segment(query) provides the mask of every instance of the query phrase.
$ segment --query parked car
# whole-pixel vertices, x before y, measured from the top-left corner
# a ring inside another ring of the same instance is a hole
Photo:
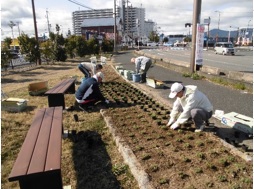
[[[163,46],[169,47],[173,47],[174,45],[171,43],[163,43]]]
[[[214,48],[214,49],[215,54],[221,54],[226,55],[228,54],[235,55],[235,49],[232,43],[230,42],[216,42]]]
[[[135,44],[137,46],[144,46],[143,42],[139,41],[140,42],[136,41]]]
[[[158,43],[154,42],[147,42],[147,46],[158,46]]]

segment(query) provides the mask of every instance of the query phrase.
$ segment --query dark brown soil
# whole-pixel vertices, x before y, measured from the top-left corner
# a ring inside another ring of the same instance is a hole
[[[247,163],[239,157],[230,153],[230,149],[224,147],[219,139],[211,132],[195,133],[193,124],[187,124],[178,130],[171,130],[165,126],[169,117],[169,110],[160,103],[154,100],[128,83],[114,79],[118,76],[111,72],[107,77],[108,82],[105,82],[101,88],[107,98],[112,102],[109,109],[106,110],[106,116],[112,117],[113,123],[118,133],[130,147],[145,170],[149,175],[152,183],[155,188],[172,188],[176,189],[189,188],[252,188],[252,163]]]

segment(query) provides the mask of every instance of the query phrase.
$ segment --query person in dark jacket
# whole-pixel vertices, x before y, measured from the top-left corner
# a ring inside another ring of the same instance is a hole
[[[88,106],[94,106],[97,102],[101,101],[106,103],[107,105],[109,102],[103,95],[100,90],[99,85],[102,81],[104,76],[101,72],[97,72],[93,77],[87,79],[83,82],[81,84],[77,90],[75,94],[76,101],[78,102],[79,106],[79,108],[85,111]]]
[[[150,67],[151,67],[152,63],[151,59],[147,57],[143,56],[139,56],[141,57],[132,58],[131,61],[133,63],[135,63],[135,69],[136,73],[141,73],[141,81],[139,82],[143,83],[146,82],[146,74]]]

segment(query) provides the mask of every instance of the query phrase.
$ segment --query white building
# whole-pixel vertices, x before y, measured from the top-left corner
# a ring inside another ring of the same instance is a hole
[[[149,21],[145,21],[145,8],[138,8],[128,4],[129,0],[121,0],[120,7],[120,15],[122,16],[123,24],[123,30],[124,28],[123,34],[123,38],[124,42],[129,42],[133,40],[147,41],[150,34],[154,29],[155,23],[150,20]]]

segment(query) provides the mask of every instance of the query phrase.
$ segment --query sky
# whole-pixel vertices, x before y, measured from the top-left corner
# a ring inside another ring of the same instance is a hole
[[[157,29],[158,33],[171,34],[187,34],[192,31],[189,27],[185,28],[185,23],[192,23],[193,11],[193,5],[195,0],[178,1],[174,0],[158,0],[154,1],[150,0],[128,0],[128,4],[134,7],[140,7],[145,8],[145,19],[154,21],[157,25]],[[59,24],[64,37],[70,29],[73,34],[72,23],[72,12],[79,10],[89,10],[87,7],[94,9],[114,8],[114,0],[74,0],[86,6],[85,7],[78,5],[68,0],[34,0],[37,24],[38,36],[43,36],[43,34],[48,32],[48,20],[51,25],[51,31],[55,31],[55,25]],[[201,23],[210,17],[211,21],[209,26],[209,30],[218,28],[222,30],[233,30],[237,30],[238,27],[246,27],[253,28],[253,0],[201,0]],[[17,25],[13,27],[13,32],[14,38],[18,37],[20,33],[24,32],[30,36],[34,36],[34,25],[32,7],[32,0],[6,0],[1,2],[1,40],[7,37],[12,37],[12,30],[9,24],[11,20]],[[120,5],[120,1],[116,0],[116,5]]]

